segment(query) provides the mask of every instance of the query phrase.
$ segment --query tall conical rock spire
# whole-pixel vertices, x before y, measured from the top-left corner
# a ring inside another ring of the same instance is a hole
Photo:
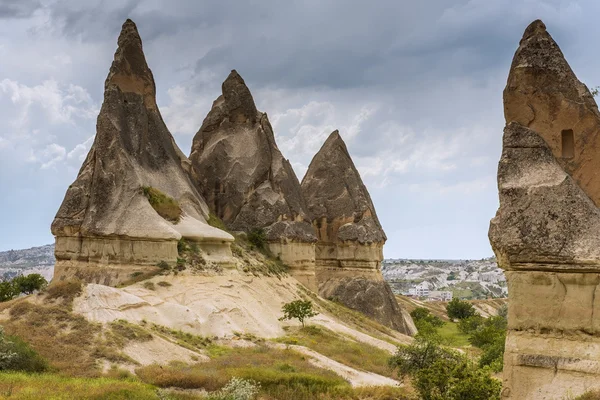
[[[302,196],[299,182],[288,160],[283,157],[275,142],[274,134],[266,114],[258,111],[249,90],[241,76],[233,69],[222,85],[222,95],[217,98],[193,141],[190,159],[192,163],[195,179],[210,208],[232,230],[248,231],[255,229],[265,229],[269,240],[276,241],[283,238],[308,242],[313,242],[317,239],[311,226],[306,204]]]
[[[353,240],[362,244],[373,243],[384,243],[386,239],[385,234],[378,219],[370,196],[350,156],[346,146],[337,130],[332,132],[319,151],[313,158],[303,179],[301,186],[311,214],[316,222],[319,240],[326,242],[332,242]]]
[[[379,221],[371,198],[353,162],[346,146],[338,131],[332,132],[311,162],[301,185],[318,237],[316,245],[316,275],[320,295],[326,298],[335,298],[348,307],[359,311],[385,325],[409,335],[416,333],[416,329],[410,315],[399,306],[389,286],[383,279],[380,269],[386,237]]]
[[[599,338],[600,310],[600,211],[598,207],[600,199],[600,120],[598,110],[590,92],[576,77],[543,23],[537,20],[527,27],[514,57],[504,95],[506,125],[504,130],[502,155],[498,167],[499,209],[490,224],[489,238],[500,268],[505,270],[509,291],[507,335],[504,357],[502,397],[508,400],[532,399],[539,400],[569,395],[576,397],[589,390],[600,389],[600,342]]]
[[[85,268],[93,272],[94,280],[102,279],[104,283],[115,283],[115,275],[107,272],[106,265],[121,264],[134,265],[155,264],[159,261],[175,261],[177,254],[176,243],[182,236],[194,240],[225,242],[232,240],[231,235],[206,225],[205,219],[208,215],[208,207],[190,180],[184,167],[190,163],[177,146],[164,123],[156,104],[154,79],[146,62],[137,28],[130,19],[124,23],[118,42],[118,48],[105,83],[104,100],[97,120],[96,137],[75,181],[68,189],[63,202],[52,224],[52,232],[56,237],[56,277],[68,272],[82,273],[77,262],[92,262],[103,264],[95,269]],[[179,224],[166,220],[158,214],[142,191],[142,187],[152,187],[178,202],[182,212]],[[119,268],[110,270],[118,275]],[[227,243],[224,252],[229,252]]]
[[[290,267],[291,274],[308,287],[316,290],[314,264],[314,244],[316,238],[298,180],[288,160],[283,157],[276,144],[273,131],[266,114],[258,111],[250,91],[241,76],[233,69],[222,85],[222,94],[215,101],[193,141],[191,156],[193,180],[206,200],[210,209],[232,230],[249,232],[260,230],[264,232],[269,250]]]
[[[600,114],[592,95],[586,86],[578,80],[557,44],[548,32],[543,22],[537,19],[527,27],[514,56],[504,92],[504,108],[506,123],[517,122],[539,133],[547,143],[560,165],[571,175],[597,206],[600,205],[600,179],[590,179],[600,171]]]

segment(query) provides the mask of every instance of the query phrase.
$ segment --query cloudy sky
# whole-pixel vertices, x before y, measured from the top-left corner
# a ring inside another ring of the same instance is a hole
[[[307,0],[303,1],[259,0],[152,0],[81,1],[77,0],[0,0],[0,251],[51,243],[50,224],[95,135],[95,121],[102,101],[103,85],[114,53],[121,24],[129,17],[136,22],[144,43],[145,54],[156,79],[159,106],[167,125],[183,151],[189,154],[192,139],[230,70],[236,68],[249,86],[260,110],[268,113],[281,151],[289,158],[301,180],[312,157],[332,130],[339,129],[371,194],[388,237],[384,256],[398,258],[479,258],[493,255],[487,239],[488,222],[497,209],[496,165],[500,154],[503,125],[502,94],[511,60],[525,26],[534,19],[542,18],[580,79],[589,86],[600,86],[600,55],[596,49],[600,33],[600,1],[516,0]]]

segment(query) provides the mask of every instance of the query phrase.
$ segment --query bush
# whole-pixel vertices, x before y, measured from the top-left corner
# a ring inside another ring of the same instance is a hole
[[[13,279],[12,282],[19,292],[20,293],[31,294],[35,291],[38,291],[44,289],[48,283],[42,275],[38,274],[30,274],[26,276],[18,276]]]
[[[449,318],[454,320],[455,319],[462,320],[476,315],[475,309],[471,303],[456,298],[451,300],[446,307],[447,313]]]
[[[399,347],[397,353],[390,360],[390,366],[398,371],[399,375],[403,377],[408,375],[412,377],[413,385],[423,400],[500,400],[501,383],[490,376],[489,370],[479,368],[468,359],[465,355],[449,349],[443,348],[438,341],[417,336],[413,344]]]
[[[252,380],[233,377],[221,390],[214,394],[208,396],[208,400],[251,400],[255,398],[260,391],[260,384],[257,382]]]
[[[266,248],[266,241],[267,243],[266,235],[263,229],[254,229],[249,232],[248,231],[247,237],[248,241],[256,248],[261,250],[265,250]]]
[[[445,323],[442,319],[430,313],[430,310],[423,307],[416,307],[410,314],[413,319],[418,330],[421,335],[429,336],[437,333],[437,328],[442,327]]]
[[[304,328],[305,325],[304,320],[311,317],[318,315],[315,311],[314,313],[312,303],[310,300],[305,301],[301,300],[297,300],[292,302],[284,304],[282,308],[284,315],[278,320],[283,320],[298,319],[301,323]]]
[[[19,292],[17,288],[9,281],[2,281],[4,282],[0,282],[0,302],[3,302],[8,301],[12,299],[17,296],[18,296]]]
[[[175,224],[179,222],[182,214],[182,211],[177,201],[155,188],[148,186],[143,186],[141,190],[148,200],[150,204],[161,217]]]
[[[48,286],[46,291],[48,300],[60,298],[68,302],[72,301],[76,297],[81,293],[83,289],[83,285],[81,281],[77,280],[71,280],[65,281],[52,282],[52,284]]]
[[[5,371],[39,372],[43,372],[49,369],[48,363],[25,342],[16,336],[5,336],[4,331],[0,326],[0,370]]]
[[[459,320],[458,327],[461,332],[468,335],[476,330],[484,323],[485,319],[479,315],[475,315],[470,317]]]

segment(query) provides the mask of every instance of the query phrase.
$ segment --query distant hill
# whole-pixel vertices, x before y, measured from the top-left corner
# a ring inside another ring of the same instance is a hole
[[[52,278],[55,260],[54,255],[54,244],[26,249],[5,251],[0,253],[0,278],[5,279],[10,279],[20,274],[27,275],[33,273],[38,273],[44,276],[48,280]]]

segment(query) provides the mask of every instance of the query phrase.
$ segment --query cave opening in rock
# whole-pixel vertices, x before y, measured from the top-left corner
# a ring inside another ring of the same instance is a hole
[[[574,158],[574,137],[573,130],[569,129],[562,131],[562,158]]]

